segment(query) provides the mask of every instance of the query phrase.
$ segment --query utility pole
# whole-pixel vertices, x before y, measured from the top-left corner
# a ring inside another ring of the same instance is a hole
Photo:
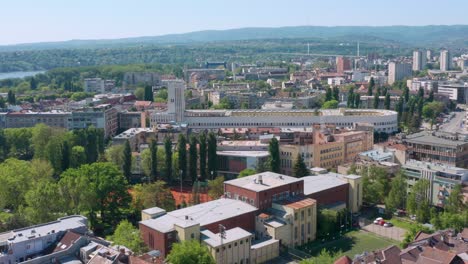
[[[223,243],[223,239],[226,239],[226,234],[225,230],[226,230],[225,226],[219,224],[219,228],[220,242],[220,259],[221,259],[220,263],[223,264],[224,262],[224,252]]]

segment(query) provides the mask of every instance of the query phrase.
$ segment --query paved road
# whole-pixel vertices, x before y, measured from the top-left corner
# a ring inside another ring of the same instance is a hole
[[[455,112],[454,111],[455,115],[448,123],[443,124],[438,128],[442,131],[451,132],[465,132],[465,130],[463,122],[465,116],[465,112],[463,111],[461,112]]]
[[[371,232],[380,236],[386,237],[397,241],[403,241],[406,230],[398,227],[392,226],[394,227],[385,227],[365,221],[365,223],[363,219],[360,219],[360,223],[361,229]]]

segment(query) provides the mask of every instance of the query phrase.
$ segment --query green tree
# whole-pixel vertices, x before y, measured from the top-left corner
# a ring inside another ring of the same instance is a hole
[[[125,246],[131,250],[136,254],[141,254],[147,251],[147,248],[141,236],[140,231],[136,228],[127,220],[122,220],[117,226],[113,235],[107,237],[107,241],[108,240],[112,241],[112,244],[117,245]]]
[[[403,97],[406,104],[409,100],[409,88],[407,87],[404,88]]]
[[[86,156],[85,149],[81,146],[73,146],[71,150],[70,159],[70,167],[72,168],[76,168],[86,163]]]
[[[46,158],[51,164],[54,169],[55,175],[59,175],[64,167],[63,160],[64,156],[62,152],[63,152],[63,139],[58,137],[52,137],[46,146]]]
[[[428,221],[430,217],[430,212],[429,203],[427,195],[427,192],[430,184],[428,180],[423,179],[416,182],[414,186],[412,187],[410,192],[407,197],[407,211],[412,214],[416,214],[416,220],[419,222],[424,223]]]
[[[110,162],[119,167],[121,167],[123,163],[123,157],[124,145],[114,145],[106,149],[105,154],[106,160]],[[86,155],[86,154],[87,153],[83,154]]]
[[[454,187],[451,191],[447,200],[447,204],[445,206],[446,211],[450,213],[455,214],[460,213],[466,210],[466,205],[464,204],[464,200],[463,189],[461,184],[458,184],[454,186]]]
[[[128,182],[129,181],[130,181],[132,174],[131,175],[132,159],[132,154],[130,144],[128,140],[126,140],[124,144],[123,152],[122,155],[123,155],[122,160],[123,161],[122,166],[122,171]]]
[[[169,137],[165,137],[164,141],[165,159],[165,171],[166,181],[168,182],[171,180],[172,176],[172,142],[170,138]]]
[[[340,92],[338,87],[333,87],[332,91],[333,95],[333,100],[340,101],[339,96],[339,92]]]
[[[0,109],[6,108],[6,103],[5,99],[1,96],[0,97]]]
[[[30,82],[30,89],[32,90],[36,90],[37,88],[37,82],[35,78],[33,77],[31,77]]]
[[[217,199],[221,197],[224,193],[224,177],[220,176],[221,177],[216,177],[215,179],[211,180],[208,181],[208,195],[213,199]]]
[[[387,92],[385,96],[385,100],[384,103],[385,109],[390,110],[390,107],[391,101],[389,92]]]
[[[300,264],[333,264],[342,254],[342,252],[340,251],[333,253],[324,248],[320,253],[318,256],[312,258],[306,259],[301,261]]]
[[[431,123],[431,130],[433,125],[433,124],[437,116],[443,111],[444,107],[443,103],[439,102],[430,102],[423,106],[422,110],[422,114],[424,118],[430,119]]]
[[[333,100],[333,93],[331,88],[329,86],[326,90],[325,101],[328,101]]]
[[[0,163],[4,161],[8,155],[9,154],[8,151],[7,139],[5,133],[3,129],[0,129]]]
[[[373,102],[373,108],[375,109],[379,109],[380,97],[380,93],[378,88],[374,95]]]
[[[277,137],[274,137],[270,140],[269,145],[269,152],[270,156],[269,161],[269,167],[272,172],[279,173],[280,171],[280,160],[279,141],[275,138]]]
[[[216,135],[212,132],[211,131],[208,135],[207,143],[208,165],[208,169],[207,171],[213,179],[217,174],[217,153],[216,155],[217,147],[217,142]]]
[[[11,105],[15,105],[16,103],[16,98],[15,93],[11,90],[9,90],[7,96],[7,102]]]
[[[322,106],[321,108],[324,109],[334,109],[338,108],[338,101],[334,100],[329,100],[331,101],[326,101]]]
[[[62,174],[59,181],[59,186],[60,192],[64,200],[64,211],[68,214],[86,214],[89,220],[91,227],[98,233],[103,233],[105,229],[109,228],[118,224],[121,220],[125,218],[131,200],[126,179],[118,167],[110,163],[103,163],[97,162],[90,165],[86,164],[76,169],[69,169]]]
[[[140,87],[136,89],[134,93],[135,97],[139,100],[144,100],[145,98],[145,88]]]
[[[52,181],[48,180],[42,180],[35,184],[25,195],[25,201],[26,205],[24,209],[24,213],[29,222],[34,224],[38,224],[52,221],[63,215],[63,200],[58,188],[58,184]]]
[[[135,211],[138,215],[143,209],[155,207],[159,207],[168,211],[173,211],[176,207],[174,198],[171,193],[165,182],[161,181],[154,181],[156,182],[145,184],[138,184],[133,187],[133,195],[132,206]]]
[[[435,91],[431,90],[428,97],[427,102],[433,102],[434,98],[434,92]]]
[[[196,182],[198,177],[197,173],[198,169],[197,170],[198,154],[197,146],[198,142],[197,137],[193,135],[190,137],[189,148],[189,172],[192,182]]]
[[[187,142],[186,138],[183,134],[179,134],[178,141],[178,167],[181,173],[180,178],[181,176],[181,180],[186,180],[187,176]]]
[[[205,181],[207,177],[207,170],[206,166],[207,158],[207,141],[206,134],[207,133],[203,132],[199,135],[199,159],[200,171],[200,177],[201,181]]]
[[[299,178],[304,177],[308,175],[310,175],[310,173],[305,163],[301,154],[299,153],[298,153],[293,169],[293,173],[294,177]]]
[[[155,181],[157,178],[158,167],[157,153],[158,149],[156,140],[152,140],[150,144],[150,177],[152,181]]]
[[[403,173],[400,171],[392,180],[390,186],[390,191],[388,195],[385,199],[386,210],[390,211],[391,212],[395,211],[396,209],[400,209],[405,208],[407,189],[406,179],[404,177]]]
[[[144,89],[144,100],[147,101],[152,101],[150,102],[154,101],[154,99],[152,87],[151,85],[146,85]]]
[[[351,87],[348,92],[347,103],[347,107],[350,108],[354,108],[355,103],[354,100],[354,89],[355,88]]]
[[[249,168],[245,168],[247,169],[242,170],[239,174],[237,178],[240,178],[256,174],[257,173],[256,170]]]
[[[356,93],[354,96],[354,108],[359,108],[360,106],[361,101],[360,100],[360,94]]]
[[[201,245],[198,241],[194,240],[186,240],[178,243],[174,243],[171,251],[167,257],[167,262],[174,264],[197,264],[201,263],[206,264],[214,264],[216,263],[211,254],[206,246]]]
[[[372,93],[375,86],[375,81],[373,77],[371,77],[369,84],[368,92],[367,94],[368,96],[372,96]]]

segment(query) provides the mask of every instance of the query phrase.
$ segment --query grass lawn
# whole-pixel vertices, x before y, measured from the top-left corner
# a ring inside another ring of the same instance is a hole
[[[325,248],[329,251],[334,253],[342,250],[343,255],[346,255],[352,259],[357,254],[361,254],[365,251],[370,252],[374,250],[381,249],[387,247],[391,245],[398,245],[398,242],[385,238],[363,231],[351,231],[342,237],[338,239],[326,242],[318,241],[312,242],[300,247],[299,249],[313,256],[319,255],[320,251]]]
[[[399,227],[403,229],[408,230],[410,229],[410,227],[415,225],[415,223],[412,223],[408,221],[403,220],[397,217],[393,217],[390,219],[385,219],[385,221],[387,221],[391,222],[394,226]]]

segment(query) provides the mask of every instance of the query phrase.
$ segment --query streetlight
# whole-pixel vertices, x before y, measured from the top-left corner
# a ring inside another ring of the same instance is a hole
[[[209,172],[211,173],[211,180],[213,180],[214,172],[214,171]]]

